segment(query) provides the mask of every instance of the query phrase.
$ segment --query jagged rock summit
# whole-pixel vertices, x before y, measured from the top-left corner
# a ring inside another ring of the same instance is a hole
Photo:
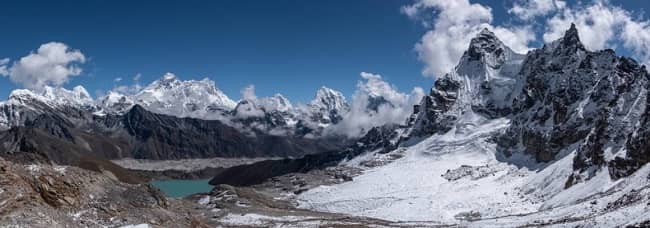
[[[471,40],[468,50],[464,52],[457,66],[450,72],[437,79],[429,94],[424,97],[411,119],[410,128],[412,136],[424,136],[448,131],[459,120],[464,116],[478,114],[484,117],[491,118],[505,116],[511,112],[511,101],[515,93],[522,85],[518,73],[525,56],[516,53],[506,46],[490,31],[486,27],[476,37]]]
[[[348,183],[312,189],[298,196],[302,208],[403,221],[434,221],[438,224],[457,224],[462,220],[469,226],[483,227],[569,225],[602,227],[649,224],[648,198],[650,150],[648,91],[648,72],[644,66],[629,58],[617,56],[613,50],[590,51],[581,42],[576,28],[573,24],[562,38],[522,55],[514,52],[488,30],[481,30],[471,41],[455,69],[437,79],[430,93],[424,97],[404,126],[375,128],[347,151],[349,155],[340,164],[369,170]],[[405,213],[405,211],[424,211],[428,213]]]
[[[535,49],[524,55],[517,54],[507,47],[489,30],[484,29],[474,38],[455,69],[437,80],[429,95],[424,98],[410,121],[409,137],[446,133],[454,127],[483,119],[506,118],[510,120],[510,126],[497,137],[498,151],[508,157],[518,154],[530,155],[535,162],[552,162],[567,156],[575,156],[574,163],[575,175],[571,177],[570,183],[589,178],[595,174],[595,170],[609,169],[613,178],[628,175],[632,169],[648,162],[643,157],[645,153],[630,154],[629,151],[639,151],[638,133],[645,118],[648,82],[648,74],[644,66],[627,57],[618,57],[613,50],[588,51],[581,42],[576,28],[573,24],[561,38],[539,49]]]
[[[338,123],[342,118],[343,114],[349,111],[349,105],[342,93],[324,86],[317,91],[317,92],[313,100],[309,104],[310,114],[312,119],[318,122],[323,124]]]

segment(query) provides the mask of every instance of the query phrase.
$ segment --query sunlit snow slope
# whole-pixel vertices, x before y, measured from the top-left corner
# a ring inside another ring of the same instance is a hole
[[[481,120],[458,127],[443,135],[436,135],[408,148],[405,157],[387,165],[367,171],[353,181],[334,186],[322,186],[300,195],[303,207],[328,211],[403,221],[456,221],[455,216],[464,212],[478,212],[484,217],[492,217],[518,213],[534,212],[539,206],[537,201],[521,194],[520,187],[526,184],[526,179],[520,176],[530,176],[532,172],[498,161],[495,156],[495,145],[487,141],[491,133],[507,127],[509,121],[503,118],[489,121]],[[485,166],[481,174],[461,177],[464,173],[459,169],[459,180],[450,181],[442,177],[448,172],[459,168],[463,165],[478,167]]]
[[[564,190],[566,179],[571,172],[571,162],[574,156],[570,155],[545,167],[522,166],[517,168],[511,160],[499,161],[494,145],[489,138],[495,133],[508,127],[509,121],[503,118],[491,120],[479,119],[473,114],[466,114],[460,124],[446,134],[433,136],[406,148],[404,157],[387,165],[367,170],[352,181],[332,186],[321,186],[298,196],[300,207],[317,210],[407,222],[427,222],[447,224],[464,223],[477,226],[515,226],[535,224],[552,224],[556,221],[568,226],[573,222],[588,223],[595,225],[622,225],[650,218],[650,212],[647,207],[650,182],[647,178],[650,168],[646,166],[624,181],[611,181],[606,172],[601,172],[591,180]],[[636,207],[616,208],[616,202],[627,197],[639,197]],[[405,149],[401,148],[392,153],[400,152]]]
[[[453,71],[438,78],[429,95],[425,96],[406,125],[388,134],[391,138],[358,142],[361,146],[379,145],[384,148],[367,147],[366,153],[340,164],[368,169],[352,181],[332,186],[317,187],[297,196],[300,207],[318,210],[420,224],[463,224],[480,227],[502,227],[543,225],[601,227],[623,226],[650,227],[650,166],[650,142],[647,131],[650,121],[650,100],[646,100],[649,77],[645,67],[628,58],[616,56],[612,50],[587,51],[581,43],[573,24],[561,39],[529,52],[524,56],[514,53],[489,30],[479,31]],[[380,158],[386,144],[391,146],[387,151],[401,158],[382,166],[366,168],[363,161]]]

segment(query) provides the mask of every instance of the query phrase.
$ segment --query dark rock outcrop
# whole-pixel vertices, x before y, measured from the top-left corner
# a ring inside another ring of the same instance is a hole
[[[308,154],[326,151],[341,147],[341,142],[311,139],[300,137],[267,135],[261,132],[246,134],[217,120],[205,120],[189,118],[179,118],[150,112],[137,105],[128,112],[120,116],[111,115],[101,116],[85,115],[69,116],[65,113],[57,112],[34,114],[32,118],[25,121],[25,127],[30,132],[36,132],[43,133],[43,137],[55,138],[75,147],[85,149],[91,154],[108,159],[130,158],[147,159],[171,159],[194,158],[227,157],[298,157]],[[42,145],[46,145],[33,140],[31,144],[17,144],[13,151],[33,151],[33,147],[43,151]],[[5,138],[4,142],[10,142],[20,143],[17,138]],[[23,130],[13,130],[23,132],[22,136],[27,136]],[[11,135],[11,131],[7,131],[4,135]]]
[[[524,56],[515,54],[487,30],[481,31],[472,41],[456,67],[449,73],[437,79],[429,95],[424,97],[409,120],[406,137],[419,138],[447,132],[465,118],[493,119],[498,118],[510,118],[510,126],[495,138],[498,152],[508,158],[516,153],[523,153],[542,163],[554,162],[564,156],[576,154],[573,160],[574,173],[569,184],[591,178],[597,171],[607,167],[612,178],[625,177],[650,161],[650,113],[648,109],[647,92],[650,85],[646,68],[631,58],[617,56],[613,50],[590,51],[582,44],[576,28],[573,24],[559,40],[530,51]]]
[[[561,151],[567,151],[573,144],[577,150],[573,165],[574,171],[573,181],[588,179],[598,170],[607,164],[606,153],[614,153],[625,148],[629,132],[633,132],[646,104],[637,100],[647,97],[648,74],[645,68],[632,59],[617,56],[612,50],[588,51],[580,42],[576,28],[572,26],[561,39],[529,52],[523,63],[519,74],[524,87],[513,100],[513,113],[511,125],[498,142],[500,151],[508,155],[522,151],[530,155],[540,162],[551,162],[557,159]],[[619,175],[612,173],[612,178]]]
[[[0,146],[0,155],[14,161],[22,163],[35,163],[67,165],[75,166],[98,172],[110,173],[122,182],[131,183],[140,183],[145,181],[132,173],[102,157],[93,153],[82,145],[76,144],[65,139],[54,136],[41,129],[28,127],[16,127],[6,131],[0,132],[0,141],[3,142]]]

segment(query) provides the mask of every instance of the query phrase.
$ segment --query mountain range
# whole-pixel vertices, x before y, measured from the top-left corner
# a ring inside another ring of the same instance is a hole
[[[648,208],[649,163],[648,112],[648,73],[645,66],[628,57],[617,56],[612,49],[589,51],[581,42],[576,28],[573,24],[560,39],[523,54],[515,53],[486,28],[472,39],[455,69],[437,79],[429,94],[425,96],[404,125],[376,127],[348,152],[354,156],[344,157],[338,165],[369,169],[349,183],[313,188],[296,197],[302,208],[387,219],[394,221],[437,221],[443,224],[454,224],[460,220],[472,221],[472,226],[582,225],[600,227],[647,223],[650,216]],[[365,168],[373,161],[385,162],[387,155],[400,158],[378,167]]]
[[[330,130],[354,115],[353,107],[340,92],[324,87],[320,88],[312,101],[304,105],[295,105],[280,94],[269,97],[246,96],[236,102],[225,95],[209,79],[181,81],[171,73],[132,94],[123,94],[113,91],[95,101],[82,86],[70,90],[48,87],[42,91],[16,90],[0,106],[0,140],[4,156],[22,162],[38,161],[77,166],[97,171],[111,171],[123,182],[138,182],[109,160],[128,158],[156,160],[226,157],[279,157],[286,158],[232,167],[217,174],[209,183],[253,186],[281,176],[333,168],[350,167],[364,171],[353,177],[336,177],[346,182],[328,186],[319,186],[285,194],[302,209],[401,221],[431,222],[440,225],[454,225],[461,221],[477,226],[580,225],[593,226],[617,226],[629,224],[648,224],[650,199],[650,135],[649,76],[645,66],[630,58],[619,56],[612,50],[588,50],[581,42],[576,28],[573,24],[561,38],[524,54],[517,53],[507,46],[491,31],[484,29],[475,36],[453,70],[437,79],[429,92],[400,124],[385,124],[362,130],[360,136],[354,137]],[[362,112],[379,113],[397,105],[378,91],[367,96]]]

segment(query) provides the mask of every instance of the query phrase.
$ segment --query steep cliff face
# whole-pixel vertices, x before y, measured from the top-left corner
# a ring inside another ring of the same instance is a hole
[[[74,141],[68,138],[62,138],[47,132],[48,128],[22,127],[16,127],[9,130],[0,132],[0,139],[3,143],[0,146],[1,151],[0,156],[18,162],[28,164],[53,164],[74,166],[98,172],[109,172],[122,182],[131,183],[140,183],[145,181],[125,169],[111,162],[107,159],[94,153],[83,143],[76,137]],[[70,132],[70,137],[75,137],[75,132]]]
[[[92,112],[96,111],[96,107],[92,105],[93,103],[89,96],[82,87],[76,87],[72,91],[59,88],[55,88],[47,87],[44,92],[40,93],[24,89],[12,91],[7,101],[0,102],[0,130],[5,130],[17,126],[22,126],[35,124],[42,115],[63,117],[70,120],[70,124],[82,123],[92,117]],[[47,124],[40,120],[41,124]]]
[[[573,166],[576,173],[572,178],[576,180],[589,178],[608,161],[621,154],[625,149],[625,145],[629,135],[638,123],[646,107],[645,100],[647,95],[648,77],[646,69],[630,58],[616,56],[613,50],[587,51],[581,43],[576,29],[572,26],[561,39],[529,53],[521,68],[520,77],[525,80],[525,87],[512,103],[513,109],[512,123],[500,141],[500,149],[508,155],[521,151],[530,155],[540,162],[549,162],[557,159],[563,150],[565,154],[575,147],[576,153]]]
[[[129,141],[132,148],[130,156],[135,158],[154,159],[204,158],[211,157],[277,157],[300,156],[307,154],[322,152],[338,148],[336,144],[330,144],[324,141],[295,137],[277,136],[259,133],[253,136],[243,133],[234,128],[215,120],[204,120],[189,118],[180,118],[152,113],[139,106],[135,106],[126,115],[121,116],[120,129],[110,131],[114,138]]]
[[[245,134],[264,134],[291,137],[328,137],[332,135],[324,135],[324,129],[340,122],[349,109],[349,105],[341,92],[325,87],[320,88],[315,94],[314,98],[308,105],[293,106],[287,98],[280,94],[269,97],[251,97],[235,102],[223,93],[212,80],[181,80],[171,73],[167,73],[161,78],[142,88],[133,88],[128,91],[111,91],[94,101],[83,87],[78,86],[70,90],[59,87],[47,87],[42,91],[21,89],[13,91],[7,101],[0,102],[0,131],[19,126],[24,126],[38,116],[44,114],[52,114],[72,118],[75,125],[109,116],[121,116],[126,114],[137,105],[150,112],[182,118],[194,118],[204,120],[217,120]]]
[[[510,104],[512,99],[512,91],[517,90],[521,86],[517,78],[520,66],[524,56],[516,53],[506,46],[489,30],[485,29],[472,39],[468,49],[463,55],[459,63],[453,71],[443,76],[436,81],[428,96],[424,97],[410,123],[412,127],[411,136],[422,136],[445,132],[451,129],[456,122],[464,115],[468,115],[472,112],[488,118],[493,118],[505,116],[511,112]]]
[[[650,102],[647,96],[640,96],[640,99],[644,97],[645,101],[639,101],[644,104],[646,108],[641,117],[639,123],[635,127],[634,131],[628,135],[628,139],[626,143],[625,148],[618,156],[608,163],[610,175],[615,178],[627,177],[646,164],[650,162]]]
[[[15,90],[7,101],[0,103],[0,132],[5,136],[2,141],[6,153],[11,153],[23,156],[25,152],[39,154],[33,159],[71,165],[78,165],[79,155],[69,156],[70,160],[66,160],[66,153],[57,154],[50,151],[65,151],[69,150],[81,155],[96,156],[103,159],[136,158],[165,160],[169,159],[226,157],[295,157],[337,149],[343,147],[347,141],[324,139],[312,139],[294,135],[292,127],[296,125],[290,103],[281,96],[249,102],[241,101],[232,115],[237,115],[236,111],[261,112],[262,116],[245,116],[240,119],[226,120],[211,120],[187,118],[155,113],[138,104],[126,96],[111,93],[102,99],[100,105],[95,104],[82,87],[78,87],[73,90],[68,90],[61,88],[48,88],[42,93],[26,90]],[[207,81],[184,83],[170,76],[153,83],[147,94],[160,98],[155,102],[148,100],[139,100],[167,107],[160,102],[173,102],[168,99],[180,99],[177,95],[191,95],[191,93],[177,92],[183,88],[199,91],[207,90],[207,94],[221,94],[214,91],[213,84]],[[221,114],[227,114],[231,111],[225,111]],[[38,141],[52,139],[46,142]]]
[[[325,87],[321,87],[317,92],[313,100],[308,104],[309,114],[308,114],[313,121],[323,124],[336,124],[341,120],[344,113],[348,112],[350,108],[348,103],[342,93],[333,89]]]
[[[498,152],[507,158],[519,153],[528,156],[534,161],[544,163],[552,162],[567,156],[574,156],[573,163],[574,173],[568,182],[568,186],[591,177],[599,170],[607,166],[612,177],[617,178],[628,175],[648,161],[647,142],[648,134],[645,127],[648,122],[647,100],[648,74],[644,66],[629,58],[617,56],[613,50],[589,51],[581,44],[576,28],[572,25],[563,37],[538,49],[531,50],[525,56],[514,53],[501,42],[491,32],[484,30],[474,38],[456,68],[436,81],[429,95],[424,98],[408,122],[407,138],[420,138],[445,133],[453,129],[461,129],[480,120],[506,118],[511,123],[495,140]]]
[[[355,158],[343,157],[341,165],[369,169],[347,183],[311,189],[298,195],[300,207],[339,213],[407,221],[441,221],[456,225],[460,219],[468,226],[486,227],[563,225],[590,226],[641,226],[648,223],[647,191],[649,186],[650,154],[650,109],[648,97],[648,74],[645,67],[630,58],[617,56],[612,50],[591,51],[583,46],[575,26],[571,26],[562,38],[524,55],[514,54],[486,29],[475,37],[453,71],[437,79],[429,95],[424,97],[405,126],[390,128],[375,128],[346,152]],[[409,213],[422,210],[428,213]],[[384,159],[390,156],[398,159]]]

